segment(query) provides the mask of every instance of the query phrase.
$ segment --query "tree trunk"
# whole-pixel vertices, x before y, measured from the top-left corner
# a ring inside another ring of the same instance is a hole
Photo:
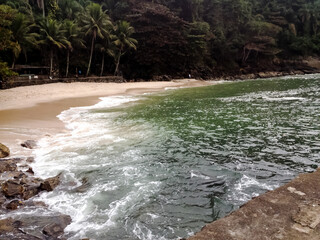
[[[114,74],[115,76],[118,75],[120,60],[122,51],[120,50],[116,65],[116,68]]]
[[[16,58],[14,52],[13,54],[13,58],[12,69],[14,69],[15,65]]]
[[[43,17],[45,18],[45,9],[44,0],[41,0],[42,9],[43,13]]]
[[[53,51],[51,48],[50,53],[50,76],[52,76],[53,70]]]
[[[88,65],[88,67],[86,75],[87,77],[89,75],[91,64],[93,52],[94,44],[94,39],[95,41],[94,36],[93,34],[92,39],[91,48],[90,57]]]
[[[69,66],[70,52],[68,48],[67,53],[67,60],[66,73],[66,77],[68,77]]]
[[[104,66],[105,54],[103,53],[102,63],[100,75],[101,77],[103,74]]]

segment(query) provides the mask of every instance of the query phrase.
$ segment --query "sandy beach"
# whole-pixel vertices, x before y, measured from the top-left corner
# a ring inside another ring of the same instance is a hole
[[[210,85],[212,83],[190,79],[182,79],[168,82],[145,82],[123,83],[88,83],[84,82],[64,83],[57,83],[41,85],[21,87],[3,90],[0,90],[0,142],[6,145],[11,149],[12,155],[28,154],[26,149],[20,148],[20,143],[29,139],[36,140],[46,135],[50,135],[64,130],[64,125],[56,116],[63,111],[72,107],[85,106],[89,106],[98,102],[100,97],[115,95],[134,95],[163,90],[166,88],[189,87],[194,87]]]

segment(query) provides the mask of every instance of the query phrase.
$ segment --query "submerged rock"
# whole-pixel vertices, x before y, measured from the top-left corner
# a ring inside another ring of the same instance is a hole
[[[63,234],[64,232],[64,228],[59,224],[53,223],[51,224],[50,224],[44,227],[43,232],[46,235],[52,237],[57,237]]]
[[[71,223],[71,217],[67,215],[59,215],[57,216],[35,216],[19,217],[19,221],[11,218],[0,220],[0,239],[13,240],[13,239],[17,240],[18,239],[33,240],[64,239],[62,236],[64,232],[65,227]]]
[[[9,156],[10,155],[10,151],[8,147],[0,143],[0,158],[4,158]]]
[[[26,162],[31,163],[35,162],[34,161],[34,157],[28,157],[26,160]]]
[[[31,149],[34,149],[37,145],[36,141],[32,140],[28,140],[24,142],[20,145],[23,147]]]

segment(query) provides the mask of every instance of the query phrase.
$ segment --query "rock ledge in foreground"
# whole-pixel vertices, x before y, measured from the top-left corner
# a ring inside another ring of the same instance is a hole
[[[320,169],[313,173],[302,174],[287,184],[273,191],[268,192],[248,202],[236,211],[225,217],[205,226],[201,231],[187,239],[190,240],[260,240],[275,240],[279,239],[284,240],[320,240]]]

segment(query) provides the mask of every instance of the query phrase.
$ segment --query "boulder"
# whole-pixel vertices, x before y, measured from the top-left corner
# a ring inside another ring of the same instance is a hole
[[[29,186],[25,187],[25,189],[22,196],[24,200],[27,200],[31,198],[32,197],[36,196],[40,191],[39,187],[36,185],[32,186]]]
[[[31,149],[34,149],[37,145],[36,141],[32,140],[28,140],[24,142],[20,145],[23,147]]]
[[[23,203],[23,202],[19,200],[13,200],[6,205],[6,209],[12,210],[16,210],[17,209],[24,204]]]
[[[15,163],[11,160],[3,160],[5,161],[0,161],[0,173],[6,172],[9,171],[15,171],[17,170],[17,166],[16,163]]]
[[[11,197],[22,196],[22,195],[24,191],[24,187],[17,181],[12,180],[8,180],[2,184],[2,190],[5,196],[7,197]]]
[[[0,158],[4,158],[9,156],[10,155],[10,151],[8,147],[0,143]]]
[[[60,183],[60,175],[62,174],[60,174],[55,177],[49,178],[44,180],[43,183],[42,182],[40,187],[42,189],[40,190],[53,191],[55,187],[57,187]]]
[[[34,175],[34,172],[32,168],[30,166],[26,172],[30,173],[30,174]]]

